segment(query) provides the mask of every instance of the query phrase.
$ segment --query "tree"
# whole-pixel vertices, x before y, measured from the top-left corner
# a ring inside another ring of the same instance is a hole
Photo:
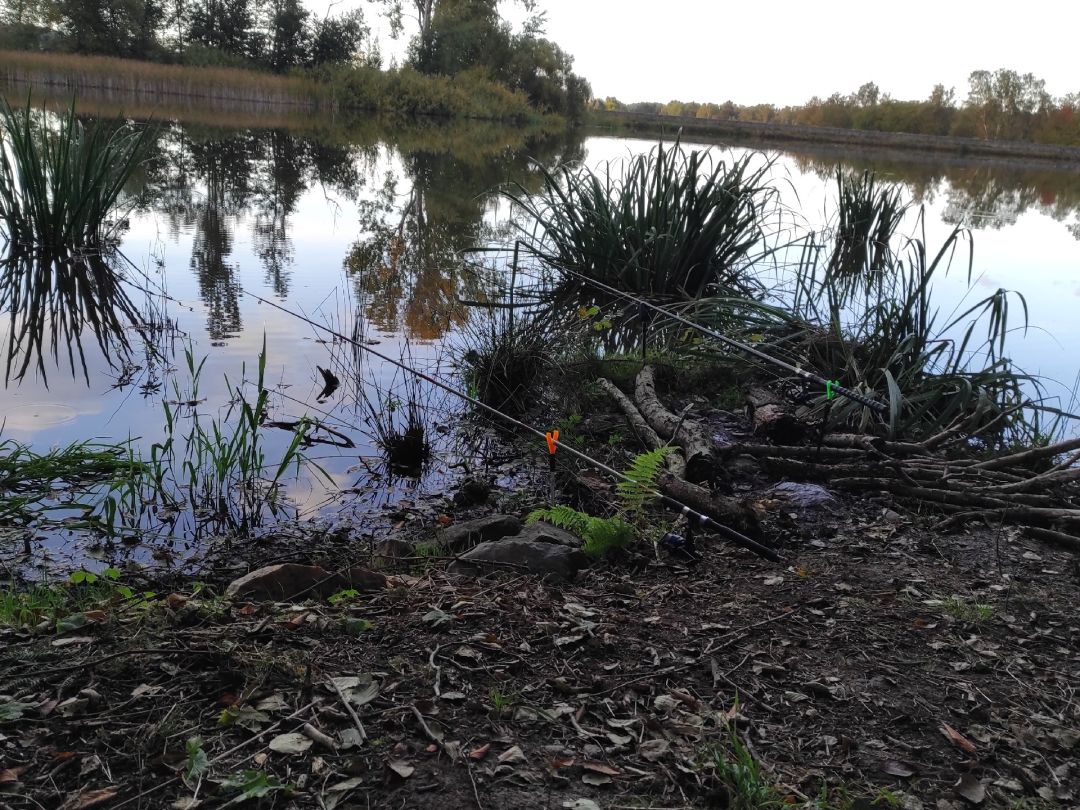
[[[73,50],[83,53],[108,53],[128,57],[147,56],[156,44],[155,33],[164,17],[164,10],[157,0],[58,0],[49,8],[48,15],[68,40]]]
[[[191,20],[188,35],[189,42],[198,43],[236,57],[247,59],[258,56],[256,44],[253,36],[255,19],[250,0],[195,0],[191,10]]]
[[[357,9],[335,17],[327,17],[314,24],[311,51],[311,63],[316,66],[320,65],[349,62],[356,56],[369,33],[369,29],[364,25],[362,11]]]
[[[298,0],[274,0],[269,11],[266,62],[271,69],[277,72],[285,72],[290,68],[308,62],[310,53],[310,33],[308,27],[309,13]]]

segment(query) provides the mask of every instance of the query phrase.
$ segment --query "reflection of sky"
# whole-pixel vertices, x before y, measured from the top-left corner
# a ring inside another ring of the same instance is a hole
[[[239,298],[241,332],[212,347],[207,330],[208,311],[190,262],[195,235],[191,227],[172,235],[165,214],[133,215],[124,243],[126,254],[166,288],[173,300],[166,309],[191,339],[196,358],[208,357],[200,382],[203,413],[224,416],[230,392],[225,380],[238,385],[246,363],[246,378],[252,381],[264,334],[268,352],[266,383],[274,393],[272,419],[293,420],[310,411],[350,434],[358,444],[352,451],[317,445],[311,452],[334,480],[331,485],[306,480],[287,484],[289,492],[306,513],[316,509],[336,490],[357,486],[365,477],[358,457],[377,455],[364,434],[360,409],[348,401],[349,379],[331,402],[320,406],[313,401],[321,386],[315,366],[329,367],[348,353],[325,343],[318,330],[248,296]],[[974,232],[976,286],[970,303],[1002,286],[1025,294],[1036,329],[1013,337],[1012,352],[1018,366],[1072,385],[1079,364],[1075,347],[1080,339],[1080,244],[1063,225],[1034,209],[1021,214],[1014,225]],[[171,388],[143,397],[135,386],[116,391],[109,368],[87,348],[92,364],[89,389],[80,378],[52,370],[48,387],[31,377],[0,392],[0,416],[10,415],[3,435],[48,447],[85,439],[136,437],[144,448],[163,437],[162,396],[172,397]],[[293,249],[286,306],[349,333],[356,301],[342,262],[360,232],[358,205],[330,189],[317,186],[302,192],[286,226]],[[823,224],[833,192],[832,183],[799,171],[793,158],[780,154],[773,170],[785,201],[798,206],[810,227]],[[255,250],[253,212],[227,219],[233,239],[225,264],[235,269],[234,284],[274,301],[274,289]],[[587,162],[592,165],[653,147],[652,140],[593,138],[587,142]],[[386,150],[376,160],[360,194],[370,199],[390,171],[400,180],[395,204],[403,204],[409,186],[399,161]],[[966,290],[962,258],[947,278],[939,279],[936,289],[944,320]],[[952,227],[941,221],[947,194],[936,194],[925,218],[930,249],[940,244]],[[267,461],[274,463],[290,440],[286,431],[265,430]],[[400,336],[374,333],[379,350],[397,358],[404,344]],[[489,205],[483,221],[492,226],[510,213],[507,205]],[[430,360],[440,355],[438,346],[413,343],[414,358]],[[396,375],[376,361],[364,372],[388,384]],[[181,350],[171,360],[182,388],[187,385]],[[150,256],[164,261],[164,275],[158,275]],[[1014,324],[1020,324],[1020,306],[1012,314]],[[446,398],[439,396],[440,410],[448,407]]]

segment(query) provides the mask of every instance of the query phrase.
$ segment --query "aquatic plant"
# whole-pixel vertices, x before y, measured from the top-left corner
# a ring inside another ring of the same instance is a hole
[[[892,252],[893,239],[909,207],[903,202],[901,189],[897,186],[879,183],[874,172],[865,170],[862,174],[846,172],[838,165],[835,171],[837,191],[837,208],[833,249],[827,265],[827,272],[839,279],[857,278],[863,281],[878,278],[896,262]]]
[[[12,251],[0,259],[0,312],[8,313],[5,382],[21,379],[33,366],[42,379],[47,382],[46,356],[50,355],[59,368],[64,357],[74,377],[81,367],[83,377],[90,383],[82,338],[88,333],[96,341],[106,362],[112,367],[122,365],[130,350],[129,328],[142,332],[143,319],[124,287],[110,255],[88,254],[60,250],[47,253]]]
[[[623,290],[641,294],[689,297],[735,292],[748,296],[760,288],[747,270],[753,259],[767,253],[765,226],[780,210],[777,192],[767,180],[773,162],[753,153],[728,163],[705,151],[686,151],[678,142],[668,147],[661,142],[648,153],[632,157],[618,167],[609,161],[600,171],[566,166],[554,171],[543,170],[544,185],[537,194],[529,194],[520,185],[504,190],[504,194],[526,213],[530,221],[524,230],[527,246],[551,267],[569,269]]]
[[[516,312],[516,305],[489,310],[486,318],[471,320],[465,330],[458,358],[471,394],[485,404],[505,412],[519,413],[525,410],[532,399],[539,381],[566,335],[559,327],[552,310],[529,307]]]
[[[99,248],[105,245],[119,221],[111,218],[125,185],[145,158],[149,129],[118,121],[100,121],[87,125],[76,119],[74,101],[64,115],[55,117],[32,110],[29,97],[24,108],[13,109],[7,101],[0,98],[0,220],[7,239],[17,247],[45,250]]]

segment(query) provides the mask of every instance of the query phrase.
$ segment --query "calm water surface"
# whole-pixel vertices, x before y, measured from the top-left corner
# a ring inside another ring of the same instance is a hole
[[[469,248],[506,240],[510,211],[493,190],[511,180],[536,189],[542,167],[580,159],[591,165],[649,149],[654,141],[593,136],[580,140],[532,140],[513,130],[460,126],[321,139],[271,130],[227,130],[164,125],[152,161],[136,183],[143,201],[131,214],[121,244],[131,299],[160,328],[151,335],[158,356],[143,347],[145,336],[129,330],[129,353],[114,341],[104,354],[88,339],[86,367],[46,359],[45,374],[32,370],[0,390],[3,437],[29,442],[41,449],[86,439],[132,439],[145,451],[163,436],[163,402],[191,388],[182,349],[206,360],[197,389],[202,413],[225,417],[237,384],[254,380],[257,357],[265,339],[273,420],[288,422],[309,413],[355,442],[355,449],[320,444],[310,450],[332,480],[305,477],[287,484],[289,499],[301,517],[366,510],[444,490],[450,464],[479,450],[453,431],[457,402],[433,389],[423,392],[429,423],[439,427],[433,461],[419,479],[386,476],[373,441],[365,398],[384,403],[407,398],[405,375],[372,357],[358,362],[347,344],[254,298],[251,292],[364,341],[374,348],[455,380],[449,349],[484,311],[461,303],[498,297],[501,268],[462,256]],[[984,162],[955,165],[917,161],[846,159],[852,168],[870,167],[905,186],[907,195],[925,206],[926,239],[933,250],[959,221],[972,227],[977,298],[1004,287],[1024,294],[1034,328],[1011,336],[1011,356],[1025,370],[1051,378],[1047,388],[1067,407],[1080,362],[1080,173],[1015,170]],[[774,152],[774,176],[786,201],[813,228],[830,217],[836,157]],[[945,315],[960,305],[966,288],[966,258],[936,285],[935,296]],[[345,383],[330,399],[316,401],[323,383],[317,367],[335,369]],[[284,430],[265,429],[268,459],[276,461],[291,436]],[[57,552],[71,539],[56,533],[44,539]],[[194,525],[179,524],[173,531],[194,535]]]

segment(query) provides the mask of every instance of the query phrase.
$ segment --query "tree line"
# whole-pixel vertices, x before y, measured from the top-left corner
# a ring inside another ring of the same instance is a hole
[[[815,126],[991,139],[1018,140],[1052,144],[1080,144],[1080,92],[1055,98],[1045,91],[1045,81],[1030,74],[1002,68],[995,71],[977,70],[969,74],[967,98],[959,102],[956,90],[937,83],[926,100],[895,100],[868,81],[851,94],[834,93],[825,99],[815,96],[804,105],[780,107],[771,104],[737,105],[729,100],[721,104],[673,101],[667,103],[649,102],[624,104],[614,97],[591,100],[592,109],[635,112],[658,115]]]
[[[301,0],[0,0],[0,48],[106,55],[190,65],[256,68],[281,73],[316,70],[319,76],[333,81],[342,69],[380,70],[384,61],[361,8],[320,18],[304,8]],[[582,116],[592,92],[587,81],[573,72],[573,58],[543,35],[544,16],[533,0],[517,0],[529,13],[525,23],[517,32],[500,13],[497,0],[368,0],[369,12],[388,16],[394,35],[410,37],[405,65],[390,67],[391,72],[405,70],[428,76],[463,77],[459,84],[483,94],[492,83],[527,98],[532,108],[576,120]],[[354,88],[363,84],[353,77],[348,84]]]

